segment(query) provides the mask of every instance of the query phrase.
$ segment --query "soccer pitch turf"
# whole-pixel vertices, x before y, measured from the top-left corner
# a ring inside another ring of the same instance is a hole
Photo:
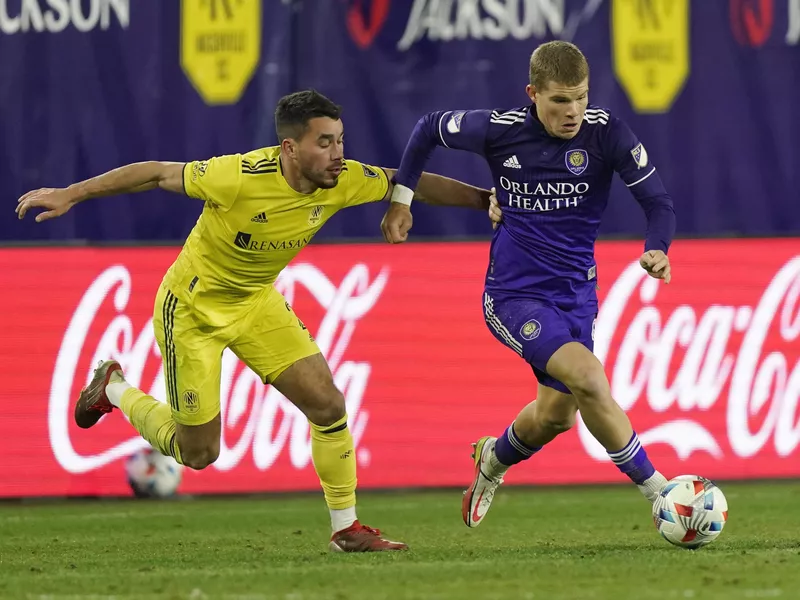
[[[461,491],[360,493],[359,512],[362,522],[382,529],[388,537],[409,542],[411,552],[349,555],[327,553],[329,522],[321,495],[209,498],[164,501],[111,500],[0,504],[0,597],[63,600],[125,598],[257,600],[451,598],[571,599],[669,599],[800,598],[800,482],[721,483],[730,503],[730,519],[718,541],[696,552],[674,548],[656,534],[647,503],[632,486],[555,488],[501,488],[484,523],[473,531],[462,525],[460,514]]]

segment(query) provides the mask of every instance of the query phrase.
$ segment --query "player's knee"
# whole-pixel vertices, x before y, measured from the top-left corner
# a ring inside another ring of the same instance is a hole
[[[215,462],[219,456],[220,450],[218,442],[216,445],[212,444],[196,446],[191,446],[185,449],[181,448],[181,458],[184,465],[195,470],[202,470]]]
[[[564,382],[579,402],[584,401],[603,401],[610,398],[609,387],[607,379],[601,365],[598,363],[597,365],[589,363],[584,365],[576,365],[572,370],[570,374],[569,381]]]
[[[343,418],[346,413],[345,400],[343,395],[334,385],[332,388],[321,395],[320,399],[313,408],[309,408],[307,416],[311,422],[321,427],[332,425]]]
[[[576,424],[576,414],[567,415],[559,414],[542,414],[537,416],[538,426],[541,428],[557,434],[565,432],[571,429]]]

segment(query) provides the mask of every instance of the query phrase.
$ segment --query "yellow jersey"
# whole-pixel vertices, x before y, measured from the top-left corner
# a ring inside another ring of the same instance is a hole
[[[203,211],[178,257],[164,278],[164,282],[178,298],[186,300],[202,296],[222,305],[239,303],[248,296],[270,287],[284,268],[311,240],[324,223],[340,209],[384,199],[390,182],[382,169],[351,160],[345,160],[336,187],[304,194],[294,191],[284,177],[279,159],[280,147],[267,147],[244,154],[226,155],[184,165],[183,180],[186,195],[205,201]]]

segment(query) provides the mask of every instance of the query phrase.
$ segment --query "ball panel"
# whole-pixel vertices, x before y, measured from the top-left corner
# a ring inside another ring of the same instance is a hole
[[[162,498],[174,495],[179,487],[182,477],[182,467],[171,457],[167,457],[152,449],[143,449],[128,457],[125,463],[126,476],[129,484],[135,496],[143,498]]]
[[[655,525],[659,532],[667,541],[682,548],[695,549],[710,543],[719,536],[727,520],[727,501],[723,493],[711,480],[695,475],[683,475],[670,480],[661,491],[653,506],[653,517]]]

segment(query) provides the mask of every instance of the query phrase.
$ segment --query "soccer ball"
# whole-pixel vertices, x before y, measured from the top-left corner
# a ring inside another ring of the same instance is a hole
[[[677,546],[688,549],[695,549],[710,543],[718,537],[725,525],[728,515],[728,505],[724,494],[711,480],[695,475],[681,475],[670,480],[662,490],[653,505],[653,519],[660,534],[668,541]]]
[[[168,457],[151,448],[147,448],[138,451],[126,459],[125,468],[128,482],[137,498],[162,498],[174,495],[181,481],[183,467],[175,461],[172,457]]]

